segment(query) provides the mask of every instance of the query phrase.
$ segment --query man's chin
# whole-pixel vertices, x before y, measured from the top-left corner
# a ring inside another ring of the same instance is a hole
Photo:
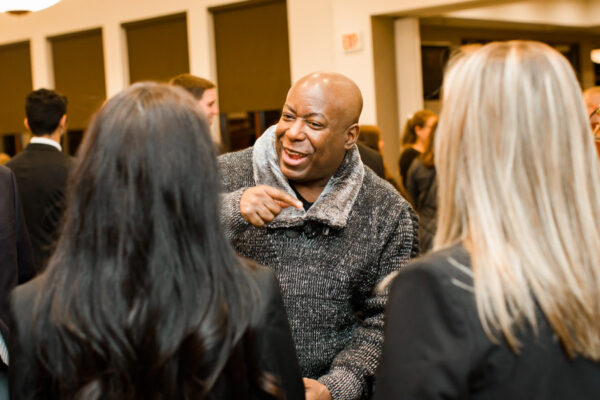
[[[299,170],[286,165],[287,164],[281,163],[280,164],[280,168],[284,176],[291,182],[302,182],[305,178],[306,173],[302,170]]]

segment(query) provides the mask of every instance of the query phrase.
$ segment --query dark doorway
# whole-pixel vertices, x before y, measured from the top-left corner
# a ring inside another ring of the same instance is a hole
[[[250,146],[265,129],[277,121],[288,90],[291,85],[286,1],[281,0],[256,0],[239,4],[229,5],[210,9],[214,19],[214,27],[220,115],[220,126],[224,151],[233,151]]]

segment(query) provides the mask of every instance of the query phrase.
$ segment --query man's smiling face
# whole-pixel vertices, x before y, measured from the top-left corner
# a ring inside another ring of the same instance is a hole
[[[354,143],[348,145],[348,140],[347,128],[344,114],[337,105],[340,101],[335,98],[335,91],[327,90],[327,80],[314,82],[309,80],[305,80],[293,86],[289,92],[276,131],[276,149],[281,170],[290,181],[307,184],[319,184],[324,185],[335,172],[342,162],[346,152]]]

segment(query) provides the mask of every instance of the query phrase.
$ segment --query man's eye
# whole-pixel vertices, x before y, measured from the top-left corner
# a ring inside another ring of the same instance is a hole
[[[324,125],[318,122],[311,121],[307,121],[307,123],[311,128],[316,129],[321,129],[325,126]]]
[[[283,120],[288,121],[292,121],[294,120],[294,116],[288,113],[283,113],[281,117]]]

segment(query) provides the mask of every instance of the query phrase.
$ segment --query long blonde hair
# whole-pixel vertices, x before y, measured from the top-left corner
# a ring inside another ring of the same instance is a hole
[[[573,72],[566,59],[551,47],[537,42],[512,41],[491,43],[455,61],[446,73],[443,94],[443,108],[436,137],[435,155],[438,174],[438,225],[434,247],[440,249],[459,242],[464,244],[472,259],[476,303],[482,326],[490,339],[496,341],[496,334],[501,333],[516,353],[521,348],[516,332],[527,324],[537,333],[536,302],[571,358],[579,354],[595,360],[600,360],[600,166],[596,155],[581,93]]]

